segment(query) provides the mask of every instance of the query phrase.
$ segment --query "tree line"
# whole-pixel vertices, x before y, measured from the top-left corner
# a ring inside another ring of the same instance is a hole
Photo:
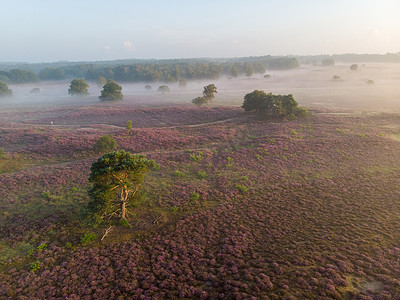
[[[83,78],[91,81],[95,81],[100,77],[122,82],[155,82],[159,81],[168,82],[176,82],[183,79],[187,80],[204,79],[216,79],[222,76],[228,76],[235,77],[244,75],[249,76],[256,74],[262,74],[269,69],[288,69],[297,68],[299,65],[296,58],[286,57],[279,57],[263,56],[259,57],[240,58],[221,60],[207,60],[191,59],[152,61],[148,61],[120,64],[117,60],[115,64],[107,63],[90,63],[74,64],[54,67],[50,65],[36,72],[29,70],[14,69],[7,71],[0,71],[0,81],[13,84],[36,82],[40,80],[61,80],[69,78]]]

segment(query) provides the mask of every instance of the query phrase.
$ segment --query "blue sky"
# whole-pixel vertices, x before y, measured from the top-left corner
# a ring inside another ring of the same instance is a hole
[[[383,53],[400,51],[400,0],[395,0],[263,0],[216,0],[212,1],[172,0],[165,1],[149,0],[144,1],[112,0],[105,1],[99,0],[3,0],[0,22],[0,61],[50,62],[62,60],[83,61],[136,58],[226,57],[297,54]]]

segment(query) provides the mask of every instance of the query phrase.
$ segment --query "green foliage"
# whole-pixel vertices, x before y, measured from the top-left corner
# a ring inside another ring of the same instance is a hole
[[[209,103],[213,98],[214,100],[214,93],[217,93],[217,89],[215,85],[214,84],[210,84],[206,86],[205,85],[203,92],[203,96]]]
[[[0,97],[2,97],[11,96],[12,94],[12,90],[9,89],[7,84],[2,81],[0,81]]]
[[[1,149],[0,147],[0,159],[4,158],[5,156],[5,150],[3,146]]]
[[[44,243],[40,244],[38,247],[37,245],[37,250],[39,250],[39,251],[47,249],[47,247],[48,247],[46,243]]]
[[[190,196],[190,202],[195,202],[199,200],[200,196],[198,193],[194,192],[192,192]]]
[[[294,129],[293,129],[290,131],[290,135],[296,135],[294,136],[298,135],[298,132]]]
[[[239,192],[243,193],[245,193],[249,190],[247,188],[241,185],[236,185],[236,188]]]
[[[109,135],[104,135],[98,139],[93,147],[93,149],[97,152],[101,153],[108,152],[115,150],[117,147],[117,142]]]
[[[13,69],[8,72],[6,76],[9,78],[9,82],[15,84],[20,84],[34,82],[38,82],[39,80],[38,76],[34,73],[32,71],[16,69]]]
[[[129,225],[129,222],[125,219],[121,219],[119,222],[119,224],[120,226],[125,227]]]
[[[309,113],[306,109],[298,107],[298,103],[294,99],[293,95],[289,94],[287,95],[275,95],[271,93],[266,94],[263,90],[255,90],[254,91],[245,95],[244,100],[242,107],[245,111],[254,111],[275,117],[284,117],[288,119],[293,119],[297,118],[301,116],[302,117]]]
[[[194,153],[191,155],[190,155],[189,159],[196,162],[200,162],[203,158],[203,152],[199,151],[201,152],[196,153],[198,154]]]
[[[206,104],[210,102],[214,97],[214,93],[217,93],[217,89],[215,85],[213,84],[209,84],[209,85],[204,87],[203,94],[203,96],[201,97],[197,97],[193,99],[192,98],[192,103],[198,106],[201,106]]]
[[[172,208],[172,212],[175,213],[180,209],[176,206],[173,206]]]
[[[37,261],[32,262],[29,267],[30,270],[34,272],[40,269],[40,264],[41,264],[39,260],[35,260]]]
[[[73,95],[87,95],[89,94],[88,91],[89,86],[85,81],[84,79],[73,79],[71,82],[70,87],[68,91],[68,94]]]
[[[93,233],[87,233],[83,236],[82,236],[80,241],[82,245],[85,245],[91,242],[96,239],[96,235]]]
[[[106,84],[104,86],[102,91],[101,92],[101,96],[99,96],[100,101],[113,101],[122,100],[123,98],[122,91],[122,87],[119,85],[113,80],[108,80]]]
[[[122,150],[104,155],[92,164],[89,182],[93,183],[89,191],[90,201],[88,205],[88,210],[93,219],[98,222],[102,220],[106,217],[110,218],[119,215],[119,219],[126,219],[127,211],[126,205],[136,199],[135,195],[144,181],[146,175],[152,169],[158,169],[159,165],[153,160],[146,159],[145,155],[131,154]]]
[[[65,248],[69,249],[70,247],[71,249],[72,245],[70,242],[66,242],[65,244]]]
[[[127,121],[127,123],[126,127],[128,131],[132,130],[133,126],[132,125],[132,120],[128,120],[130,121]]]
[[[204,105],[208,103],[208,100],[204,97],[197,97],[193,99],[192,100],[191,102],[196,105],[199,106],[200,106]]]
[[[184,173],[178,170],[176,170],[173,174],[174,177],[184,177]]]
[[[199,171],[198,170],[197,175],[200,179],[203,179],[207,177],[207,175],[205,171]]]
[[[39,78],[42,80],[61,80],[65,78],[65,71],[60,68],[45,68],[38,73]]]
[[[248,181],[249,180],[247,176],[243,176],[242,175],[241,180]]]
[[[49,200],[51,197],[51,195],[49,191],[43,191],[41,194],[41,195],[44,199]]]

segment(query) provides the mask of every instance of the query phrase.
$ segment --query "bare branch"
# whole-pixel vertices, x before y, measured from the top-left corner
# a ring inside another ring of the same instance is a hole
[[[114,226],[109,226],[111,227],[107,228],[102,238],[101,239],[102,242],[103,240],[110,231]]]

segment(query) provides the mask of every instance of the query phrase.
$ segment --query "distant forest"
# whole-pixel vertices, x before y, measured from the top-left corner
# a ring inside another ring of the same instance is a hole
[[[89,81],[97,81],[100,76],[120,82],[175,82],[181,80],[210,79],[217,79],[222,76],[233,77],[257,74],[263,74],[268,70],[285,70],[297,68],[300,64],[318,64],[327,59],[351,63],[362,62],[400,62],[400,53],[394,54],[389,53],[385,55],[368,55],[348,54],[338,55],[298,56],[271,56],[249,57],[226,59],[221,58],[217,59],[195,59],[141,60],[137,59],[93,62],[71,62],[65,61],[50,63],[37,63],[33,64],[23,63],[0,63],[0,80],[8,84],[17,84],[35,82],[42,80],[62,80],[76,78],[83,78]]]

